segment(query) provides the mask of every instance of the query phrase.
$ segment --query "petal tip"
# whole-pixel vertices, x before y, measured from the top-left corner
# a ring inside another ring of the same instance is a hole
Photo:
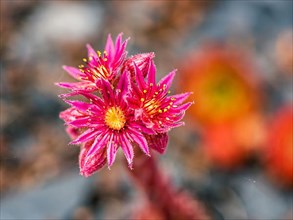
[[[133,163],[131,162],[128,166],[130,170],[133,170]]]

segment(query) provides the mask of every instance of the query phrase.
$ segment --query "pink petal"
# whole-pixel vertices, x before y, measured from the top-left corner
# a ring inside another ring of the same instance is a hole
[[[185,111],[193,104],[195,104],[193,102],[190,102],[183,104],[176,108],[176,110]]]
[[[88,92],[94,91],[98,89],[97,88],[92,82],[77,82],[73,83],[65,82],[58,82],[60,83],[56,83],[54,84],[60,87],[74,90],[82,90]]]
[[[110,168],[114,162],[116,157],[117,150],[116,146],[117,146],[114,140],[113,139],[113,134],[112,134],[108,143],[107,150],[108,167],[110,170]]]
[[[79,80],[81,75],[83,75],[80,71],[80,70],[74,67],[64,65],[63,68],[63,69],[73,77],[74,77],[74,78]]]
[[[109,132],[108,134],[105,130],[104,132],[98,135],[95,139],[93,143],[88,152],[88,156],[90,156],[90,155],[95,153],[95,152],[100,150],[101,149],[105,148],[107,143],[109,139]]]
[[[169,126],[169,130],[167,130],[168,131],[173,128],[180,127],[185,125],[185,122],[177,122],[173,123],[173,124]],[[162,129],[160,132],[166,132],[166,130]]]
[[[122,37],[123,33],[121,33],[117,36],[115,44],[116,51],[115,52],[115,59],[121,56],[120,52],[119,54],[121,47]]]
[[[146,84],[144,80],[144,77],[142,73],[138,67],[137,68],[136,64],[134,64],[135,68],[135,70],[136,82],[140,90],[142,91],[146,88]]]
[[[118,100],[122,100],[121,99],[125,100],[125,96],[126,96],[130,89],[130,77],[128,72],[123,72],[120,77],[120,79],[118,83],[116,91],[118,91]]]
[[[103,100],[99,97],[90,93],[82,92],[80,92],[78,93],[88,99],[98,107],[101,109],[103,108],[105,104],[104,104]]]
[[[153,130],[148,128],[142,123],[137,122],[133,123],[129,122],[129,127],[134,128],[134,129],[146,134],[151,135],[155,134],[157,133]]]
[[[164,86],[165,85],[166,92],[168,89],[169,89],[175,76],[176,72],[176,70],[174,70],[171,72],[162,79],[160,80],[159,84],[160,86]]]
[[[70,108],[69,108],[61,112],[60,111],[59,117],[66,122],[66,123],[76,119],[78,117],[83,116],[80,112],[76,110],[77,109],[72,107]]]
[[[140,148],[146,155],[150,156],[150,154],[147,142],[143,135],[141,133],[135,132],[136,133],[132,132],[128,132],[129,136],[133,139],[133,141],[137,143]]]
[[[69,143],[72,144],[79,144],[83,142],[86,142],[93,139],[94,138],[100,133],[101,133],[100,131],[92,129],[89,129],[84,132],[78,137],[74,140]]]
[[[174,116],[171,116],[173,117],[169,120],[174,121],[171,123],[176,122],[177,122],[181,120],[181,118],[182,120],[185,114],[185,112],[181,112],[181,113]]]
[[[185,93],[177,94],[169,97],[169,98],[173,98],[176,99],[172,102],[176,105],[181,104],[183,102],[193,93],[191,92],[187,92]]]
[[[121,47],[119,44],[119,47],[116,41],[116,49],[117,47],[116,51],[117,50],[115,55],[116,65],[118,64],[123,60],[124,60],[127,54],[127,51],[125,51],[128,41],[131,38],[127,38],[122,44]]]
[[[65,99],[69,97],[70,97],[74,96],[79,95],[79,91],[74,91],[67,93],[58,95],[58,97],[64,100]]]
[[[149,85],[151,82],[154,86],[156,83],[156,68],[154,63],[153,60],[150,60],[149,63],[148,77],[148,81]]]
[[[153,149],[160,153],[161,154],[165,153],[167,147],[168,141],[168,137],[167,133],[160,133],[162,134],[152,135],[146,135],[146,138],[148,142],[148,146]]]
[[[107,161],[106,153],[106,149],[103,149],[99,151],[95,152],[96,153],[89,156],[87,156],[89,148],[90,148],[91,144],[92,143],[87,143],[81,150],[79,156],[79,162],[80,170],[80,174],[86,177],[90,176],[91,175],[95,172],[102,168],[106,163]]]
[[[85,112],[92,107],[94,106],[91,104],[80,101],[72,100],[65,100],[65,102],[76,108],[78,110]]]
[[[115,49],[111,35],[112,34],[108,34],[107,43],[106,41],[105,51],[107,51],[108,55],[109,62],[110,61],[112,61],[114,57],[113,58],[115,51]]]
[[[84,117],[73,120],[67,123],[69,125],[79,128],[86,127],[88,124],[90,120],[88,119],[91,119],[87,116],[88,117]]]
[[[120,137],[121,147],[123,151],[129,165],[130,167],[131,165],[132,164],[134,155],[133,148],[128,139],[125,135],[126,134],[121,134]]]
[[[100,80],[101,84],[101,90],[100,90],[105,103],[107,103],[109,105],[113,104],[114,96],[113,90],[111,84],[107,81],[103,79]]]
[[[71,139],[73,139],[77,138],[80,133],[78,128],[76,128],[71,126],[67,126],[66,129],[67,134],[69,135]]]
[[[88,44],[86,45],[88,52],[88,57],[94,57],[92,58],[98,59],[98,56],[96,52],[91,46],[92,45]]]
[[[124,59],[127,52],[126,53],[125,49],[127,45],[127,43],[129,39],[130,38],[126,39],[122,44],[122,39],[123,33],[121,33],[117,36],[115,44],[115,56],[114,61],[115,59],[115,65],[117,65],[120,61]]]

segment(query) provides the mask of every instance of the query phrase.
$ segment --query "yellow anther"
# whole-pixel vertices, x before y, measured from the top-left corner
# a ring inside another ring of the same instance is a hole
[[[85,58],[82,59],[84,60],[82,61],[87,62],[87,59]]]
[[[140,102],[144,102],[145,99],[143,98],[139,99],[142,101]]]
[[[160,109],[157,111],[160,113],[162,113],[162,110]]]
[[[147,93],[147,90],[143,90],[143,93]]]
[[[153,83],[150,83],[150,86],[153,86]]]
[[[105,120],[105,124],[110,128],[116,130],[124,129],[123,128],[126,122],[126,119],[124,114],[120,107],[110,107],[106,112],[104,120]]]

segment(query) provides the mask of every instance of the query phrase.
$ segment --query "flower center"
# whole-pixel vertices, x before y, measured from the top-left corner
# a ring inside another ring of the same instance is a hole
[[[143,106],[144,106],[145,109],[150,115],[153,114],[157,113],[158,109],[158,108],[160,105],[160,104],[157,100],[153,99],[146,101]]]
[[[105,118],[105,122],[108,127],[115,130],[119,130],[123,128],[126,122],[125,116],[123,112],[120,107],[111,107],[106,111]]]
[[[105,66],[101,65],[102,66],[97,67],[94,69],[92,69],[92,72],[95,78],[101,78],[108,79],[109,75],[110,75],[108,71]]]

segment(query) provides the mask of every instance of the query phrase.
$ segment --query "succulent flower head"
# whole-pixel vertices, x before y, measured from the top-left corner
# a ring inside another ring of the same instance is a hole
[[[79,68],[72,67],[68,66],[63,66],[63,69],[69,73],[73,77],[82,82],[69,83],[65,82],[57,83],[58,86],[74,90],[82,90],[90,92],[99,89],[96,85],[102,78],[111,82],[117,77],[120,69],[125,60],[127,53],[126,48],[128,39],[122,42],[122,32],[116,37],[115,45],[110,34],[109,33],[105,48],[103,53],[99,51],[95,51],[91,46],[92,45],[87,44],[88,58],[83,58],[84,64],[79,65]]]
[[[156,82],[156,69],[152,59],[149,62],[149,68],[147,71],[147,80],[145,81],[142,71],[134,64],[135,66],[136,83],[133,83],[133,95],[129,99],[130,106],[135,109],[135,115],[136,119],[142,120],[146,127],[150,128],[154,130],[159,133],[163,133],[167,132],[172,128],[180,126],[184,124],[184,123],[180,121],[183,117],[186,109],[189,108],[192,103],[190,102],[183,104],[181,103],[186,100],[191,93],[185,93],[177,95],[169,96],[167,95],[170,93],[169,89],[172,83],[176,70],[171,72],[157,83]]]
[[[134,148],[137,147],[145,154],[150,156],[149,147],[162,154],[166,151],[168,140],[168,136],[167,132],[172,128],[179,126],[183,124],[180,120],[183,118],[185,111],[192,103],[181,104],[188,97],[190,93],[186,93],[170,96],[167,95],[176,71],[172,71],[157,84],[155,80],[156,70],[153,61],[154,53],[138,54],[126,59],[126,53],[125,48],[128,40],[122,42],[122,34],[118,34],[115,46],[109,34],[104,53],[96,52],[87,44],[89,59],[84,60],[86,65],[80,66],[80,69],[72,67],[64,66],[64,69],[72,76],[81,81],[74,83],[58,83],[57,85],[71,90],[71,92],[59,96],[72,107],[60,113],[60,118],[64,120],[67,126],[67,131],[74,140],[70,143],[82,145],[79,158],[80,168],[80,173],[85,176],[89,176],[93,173],[101,168],[108,162],[109,169],[114,162],[118,150],[121,148],[125,156],[130,168],[132,168],[134,153]],[[74,100],[68,99],[77,96],[83,96],[85,101]]]

